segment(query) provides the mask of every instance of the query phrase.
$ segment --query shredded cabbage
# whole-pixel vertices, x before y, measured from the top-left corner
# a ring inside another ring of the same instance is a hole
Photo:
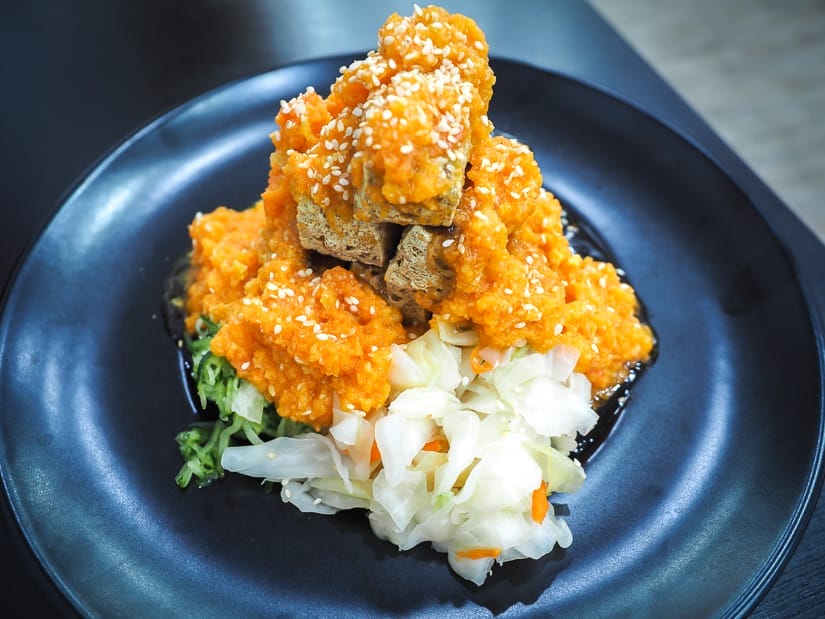
[[[223,469],[281,483],[281,498],[303,511],[325,514],[356,508],[367,510],[373,533],[405,550],[426,542],[447,555],[454,572],[481,586],[496,563],[544,556],[556,545],[565,548],[573,542],[570,530],[546,498],[556,492],[576,492],[586,477],[582,466],[570,456],[579,434],[587,434],[598,420],[590,405],[590,383],[574,370],[579,355],[573,348],[558,346],[544,355],[527,348],[474,350],[479,336],[471,329],[439,324],[405,346],[393,346],[390,373],[391,397],[386,407],[370,413],[341,410],[336,400],[333,409],[333,423],[326,433],[308,433],[293,437],[283,436],[257,444],[225,446],[219,463]],[[470,360],[473,354],[480,354],[489,370],[476,374]],[[241,404],[245,421],[253,419],[259,407]]]
[[[203,317],[197,322],[195,337],[186,336],[186,344],[192,358],[192,377],[195,381],[201,408],[206,409],[211,402],[217,409],[217,420],[195,423],[190,429],[179,433],[176,437],[180,453],[184,462],[176,477],[177,484],[183,488],[195,480],[199,486],[207,485],[225,475],[221,462],[223,453],[233,441],[254,445],[262,444],[265,439],[297,435],[311,430],[309,426],[278,416],[273,406],[248,382],[238,377],[227,360],[212,354],[210,350],[211,341],[219,328],[217,324]]]

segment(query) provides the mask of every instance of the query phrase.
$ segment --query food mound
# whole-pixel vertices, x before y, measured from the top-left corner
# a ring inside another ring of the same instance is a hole
[[[379,30],[377,50],[343,68],[325,98],[311,88],[279,106],[268,184],[260,202],[241,212],[222,207],[195,218],[190,227],[193,249],[185,302],[187,338],[202,404],[216,403],[220,417],[209,432],[197,426],[177,437],[186,462],[177,479],[183,487],[194,477],[203,484],[230,470],[281,484],[281,497],[302,510],[324,514],[352,508],[367,509],[373,532],[404,550],[426,541],[447,554],[454,571],[480,585],[496,562],[545,556],[556,544],[566,548],[573,540],[565,522],[554,515],[550,494],[576,491],[586,475],[571,453],[599,418],[593,408],[624,382],[632,368],[650,358],[654,335],[639,319],[636,295],[611,264],[573,253],[563,230],[561,205],[543,186],[540,170],[528,146],[495,134],[487,112],[495,80],[484,35],[472,20],[436,7],[416,8],[412,17],[391,16]]]

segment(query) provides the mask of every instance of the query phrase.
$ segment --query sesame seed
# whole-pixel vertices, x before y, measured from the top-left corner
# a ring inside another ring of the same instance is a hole
[[[273,333],[276,335],[280,334],[282,332],[283,328],[281,324],[276,324],[273,329]]]
[[[248,360],[241,365],[241,371],[246,370],[250,367],[250,363]]]
[[[563,325],[560,323],[558,323],[554,326],[553,333],[556,337],[557,336],[561,334],[563,330]]]
[[[455,243],[455,239],[447,239],[442,242],[442,247],[446,248],[449,247]]]
[[[402,146],[401,145],[400,152],[403,154],[409,154],[413,152],[413,145],[408,143]]]

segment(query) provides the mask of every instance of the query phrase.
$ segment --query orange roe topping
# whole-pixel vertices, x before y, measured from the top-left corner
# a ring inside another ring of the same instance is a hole
[[[434,303],[423,296],[418,300],[437,315],[448,316],[451,322],[473,322],[483,345],[501,348],[526,344],[543,353],[557,344],[568,344],[581,353],[576,369],[589,377],[595,394],[611,387],[628,375],[628,364],[647,359],[653,347],[652,331],[637,318],[638,303],[632,287],[621,281],[613,265],[573,254],[562,231],[560,203],[542,187],[541,173],[529,148],[503,136],[485,140],[475,146],[467,176],[473,185],[465,190],[454,220],[456,242],[443,250],[445,260],[455,272],[455,287],[442,301]]]
[[[486,114],[495,78],[488,64],[488,48],[483,33],[471,19],[430,6],[407,18],[393,14],[379,31],[379,48],[344,68],[324,100],[312,88],[288,102],[282,101],[276,121],[281,129],[272,134],[276,151],[271,163],[284,171],[270,178],[270,188],[275,180],[280,194],[289,193],[296,202],[306,195],[319,206],[349,220],[353,215],[354,188],[361,184],[364,164],[382,178],[382,186],[367,189],[378,192],[384,200],[402,208],[408,203],[435,208],[430,202],[443,193],[454,177],[448,164],[458,157],[456,146],[469,136],[480,137],[490,132]]]
[[[186,326],[189,331],[194,331],[195,323],[200,315],[207,315],[217,322],[222,322],[227,316],[227,305],[243,296],[244,284],[256,273],[260,263],[259,249],[263,242],[262,232],[265,227],[263,208],[260,204],[241,213],[221,206],[209,215],[195,217],[189,229],[193,244],[191,261],[195,277],[188,290],[186,302],[187,317]]]
[[[569,344],[581,353],[576,369],[588,376],[596,392],[609,388],[626,375],[629,364],[648,359],[653,345],[652,331],[638,320],[634,290],[621,280],[612,265],[573,254],[562,231],[560,202],[542,188],[541,174],[530,149],[514,141],[491,136],[492,126],[486,116],[494,82],[483,34],[471,19],[430,6],[409,17],[391,16],[379,31],[379,47],[365,58],[342,68],[326,99],[310,89],[280,106],[267,188],[255,208],[239,212],[221,208],[191,224],[193,278],[187,296],[187,326],[191,331],[201,314],[222,325],[212,344],[212,352],[228,359],[235,370],[275,404],[280,415],[321,428],[332,423],[332,397],[337,394],[343,407],[371,412],[387,402],[390,344],[408,341],[399,312],[343,266],[313,271],[309,253],[300,246],[296,224],[297,201],[308,196],[317,205],[346,218],[353,218],[355,192],[369,169],[379,180],[365,188],[401,210],[407,202],[424,211],[447,185],[457,145],[471,137],[466,185],[442,252],[455,277],[454,287],[440,302],[419,294],[419,303],[434,313],[434,319],[473,324],[481,339],[479,346],[504,347],[527,344],[543,353],[557,344]]]
[[[333,395],[338,394],[342,408],[370,411],[382,405],[390,394],[386,377],[389,368],[390,344],[407,340],[399,313],[346,269],[335,267],[318,274],[304,264],[291,260],[273,259],[262,266],[256,277],[247,284],[245,297],[233,304],[230,314],[212,341],[212,352],[229,360],[239,376],[247,380],[275,403],[279,414],[320,428],[331,424]]]
[[[436,210],[440,205],[437,198],[449,190],[456,175],[463,176],[464,168],[460,145],[470,136],[470,107],[464,103],[473,101],[475,96],[469,83],[462,81],[460,73],[454,65],[446,63],[429,73],[422,73],[419,69],[395,74],[390,84],[376,92],[366,103],[363,121],[360,126],[364,142],[364,150],[355,154],[384,182],[379,186],[369,185],[366,190],[374,195],[368,197],[372,203],[388,202],[412,215],[424,217],[420,209]],[[353,164],[351,171],[353,184],[358,187],[362,181],[363,167]]]

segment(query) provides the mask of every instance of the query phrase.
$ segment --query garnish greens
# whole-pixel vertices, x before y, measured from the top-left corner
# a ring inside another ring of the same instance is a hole
[[[192,357],[192,375],[194,379],[201,408],[206,410],[210,402],[216,406],[218,413],[216,420],[193,423],[191,428],[178,434],[176,438],[184,463],[176,477],[177,484],[184,489],[194,479],[200,488],[225,475],[220,461],[224,450],[231,444],[260,444],[272,438],[296,435],[311,430],[310,426],[278,416],[273,405],[264,399],[251,384],[239,377],[226,359],[215,355],[210,350],[210,344],[219,327],[216,323],[202,316],[197,324],[194,336],[187,333],[183,339]]]

